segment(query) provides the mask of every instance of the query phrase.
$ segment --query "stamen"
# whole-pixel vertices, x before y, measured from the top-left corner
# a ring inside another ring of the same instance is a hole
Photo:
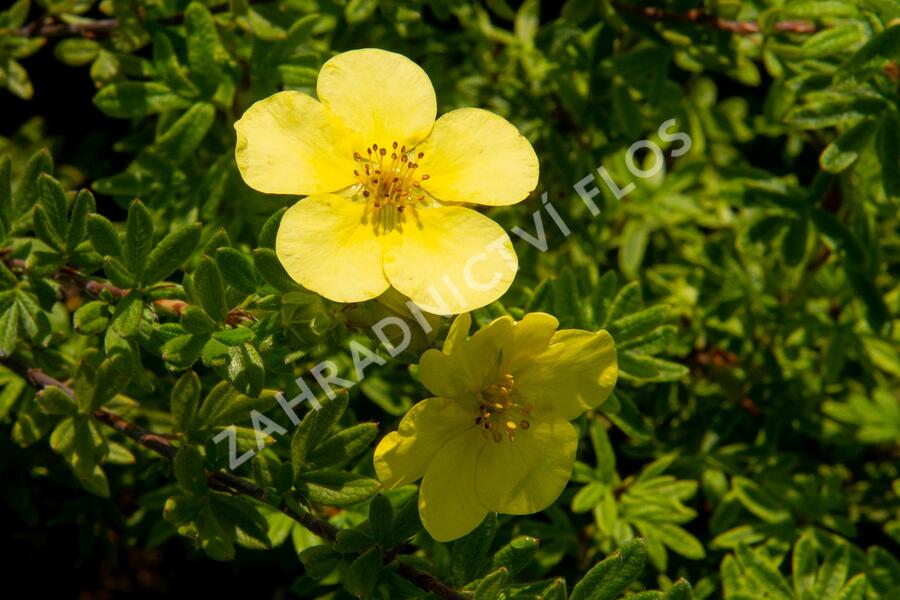
[[[359,163],[353,173],[357,180],[357,188],[369,204],[367,209],[373,211],[372,218],[376,228],[381,228],[385,231],[389,231],[405,220],[406,208],[420,201],[424,204],[425,196],[422,192],[422,178],[415,176],[414,170],[419,166],[415,159],[424,157],[424,152],[414,153],[395,140],[390,143],[390,148],[374,143],[366,147],[366,155],[354,151],[354,161]],[[376,212],[383,207],[391,207],[397,210],[389,213]]]
[[[505,436],[510,442],[514,442],[516,436],[520,430],[524,431],[530,429],[530,421],[523,417],[528,417],[532,408],[531,404],[522,401],[513,376],[507,373],[498,378],[497,382],[486,387],[476,394],[479,401],[479,412],[474,423],[482,428],[485,439],[491,439],[496,443],[500,443]]]

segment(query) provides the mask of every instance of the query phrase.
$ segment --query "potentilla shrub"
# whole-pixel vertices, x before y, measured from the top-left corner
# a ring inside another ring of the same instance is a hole
[[[0,418],[7,545],[19,548],[12,572],[47,564],[79,565],[54,577],[27,578],[36,592],[80,596],[223,590],[272,597],[617,599],[752,598],[851,600],[900,597],[900,117],[900,5],[895,0],[816,2],[431,2],[374,0],[18,2],[0,12],[0,239]],[[233,561],[236,570],[209,575],[211,561]]]

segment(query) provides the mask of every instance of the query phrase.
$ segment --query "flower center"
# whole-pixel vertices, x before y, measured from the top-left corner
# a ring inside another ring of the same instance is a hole
[[[405,145],[398,148],[398,142],[394,141],[390,148],[382,147],[375,143],[366,149],[365,154],[354,152],[354,160],[357,167],[354,171],[360,190],[374,216],[382,220],[386,217],[392,218],[401,216],[408,206],[414,206],[416,202],[425,203],[425,194],[420,183],[430,177],[426,174],[418,175],[418,161],[424,157],[424,153],[408,149]],[[383,212],[396,213],[396,215],[384,215]]]
[[[505,374],[495,383],[477,393],[477,397],[479,401],[479,415],[475,420],[475,424],[482,427],[483,436],[499,444],[506,437],[510,442],[514,441],[518,429],[527,430],[530,426],[530,422],[526,419],[533,408],[531,404],[524,402],[517,389],[514,378],[511,374]]]

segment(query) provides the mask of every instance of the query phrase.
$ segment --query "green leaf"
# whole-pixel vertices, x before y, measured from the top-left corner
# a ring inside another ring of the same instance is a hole
[[[45,212],[50,226],[55,234],[61,239],[65,234],[67,226],[68,205],[65,193],[57,180],[46,174],[39,175],[39,186],[40,206]]]
[[[159,137],[154,145],[155,152],[168,159],[179,163],[188,160],[200,145],[212,126],[215,118],[215,109],[212,104],[201,102],[193,105],[182,115]]]
[[[188,370],[178,380],[171,393],[170,404],[174,429],[178,432],[189,433],[193,431],[198,408],[201,386],[199,378],[194,371]]]
[[[618,597],[642,572],[646,559],[647,551],[645,541],[640,538],[635,538],[624,545],[613,554],[593,567],[573,588],[570,600],[612,600]]]
[[[202,308],[195,305],[189,305],[183,312],[181,318],[181,323],[185,330],[189,333],[201,335],[206,335],[212,333],[216,327],[216,322],[211,319]]]
[[[67,253],[72,254],[85,238],[87,234],[88,216],[96,210],[96,204],[93,195],[87,190],[81,190],[76,196],[74,202],[68,227],[65,233],[66,239],[65,249]]]
[[[333,546],[334,550],[343,554],[359,554],[374,545],[374,540],[370,535],[361,529],[355,528],[344,528],[337,532],[335,541]]]
[[[788,583],[777,569],[764,559],[760,557],[745,545],[741,544],[736,549],[736,555],[748,576],[771,597],[780,600],[791,600],[793,595]]]
[[[342,464],[366,450],[378,435],[378,426],[374,423],[360,423],[343,430],[330,437],[307,457],[307,467],[313,469]]]
[[[786,265],[792,267],[796,266],[801,263],[806,253],[808,230],[808,221],[804,218],[790,220],[788,227],[781,242],[781,251]]]
[[[57,251],[62,251],[65,245],[61,236],[53,226],[52,220],[47,211],[41,204],[34,208],[33,218],[34,228],[38,238]]]
[[[862,70],[876,59],[880,59],[884,61],[897,58],[900,53],[900,28],[895,25],[886,28],[872,38],[854,53],[852,57],[837,71],[837,79],[844,80],[859,75]]]
[[[256,268],[267,283],[280,291],[285,292],[295,291],[301,288],[287,273],[281,264],[273,249],[265,248],[259,248],[254,253],[254,261]]]
[[[100,450],[96,441],[104,442],[102,439],[96,440],[88,417],[75,417],[73,421],[73,429],[74,433],[68,458],[77,478],[81,481],[89,481],[93,476],[100,460]]]
[[[0,356],[6,357],[13,353],[18,337],[19,309],[19,304],[14,302],[0,316]]]
[[[257,508],[259,504],[244,497],[213,494],[210,497],[211,505],[220,522],[229,524],[239,529],[242,534],[250,538],[264,548],[271,548],[272,544],[268,535],[268,523]]]
[[[205,496],[208,490],[203,458],[199,451],[194,446],[186,445],[179,448],[174,460],[174,472],[180,489],[189,497]]]
[[[558,279],[554,282],[553,289],[553,303],[555,316],[559,319],[560,327],[574,327],[581,321],[580,308],[580,296],[577,283],[574,272],[568,266],[562,270]]]
[[[687,581],[682,578],[678,580],[665,596],[665,600],[692,600],[693,594],[691,587]]]
[[[218,341],[227,346],[240,346],[252,340],[254,336],[253,331],[247,327],[242,326],[220,330],[213,333],[213,337]]]
[[[196,295],[201,305],[210,317],[219,322],[223,321],[228,313],[224,282],[218,268],[213,260],[207,256],[203,256],[193,276],[193,282]]]
[[[790,513],[780,501],[751,480],[740,476],[735,476],[732,480],[733,491],[743,506],[752,513],[764,520],[771,523],[782,522],[790,518]]]
[[[663,543],[675,552],[689,559],[698,560],[705,557],[705,550],[703,544],[694,536],[682,528],[674,524],[668,523],[657,523],[655,526],[657,531],[660,535]]]
[[[162,348],[162,358],[176,367],[181,368],[187,368],[194,364],[199,358],[207,339],[206,337],[195,335],[188,334],[175,337],[165,342]],[[224,384],[229,385],[227,381]]]
[[[137,283],[125,265],[121,260],[114,258],[110,256],[106,256],[103,261],[104,270],[109,280],[116,286],[124,288],[133,288]]]
[[[122,254],[122,247],[117,233],[114,227],[110,221],[104,217],[98,214],[91,214],[88,218],[88,234],[92,244],[99,253],[106,256],[115,257],[120,257]]]
[[[20,63],[12,59],[8,59],[5,65],[5,81],[2,82],[11,93],[24,100],[30,100],[34,94],[33,86],[26,70]]]
[[[137,290],[132,290],[124,297],[119,300],[116,306],[112,319],[112,326],[115,332],[124,338],[130,338],[137,334],[141,323],[143,311],[143,301],[141,293]]]
[[[643,261],[648,241],[649,229],[646,224],[640,223],[636,221],[628,221],[622,235],[622,242],[619,248],[619,253],[618,258],[621,271],[628,278],[633,278],[637,277],[640,266]],[[629,105],[634,105],[629,100]]]
[[[103,332],[109,324],[109,311],[106,303],[98,300],[84,304],[77,309],[72,317],[72,321],[77,331],[86,335]]]
[[[303,474],[303,480],[298,490],[306,496],[310,501],[329,506],[344,507],[364,501],[377,494],[381,487],[379,482],[371,478],[353,473],[326,471],[310,471]]]
[[[885,194],[895,198],[900,196],[900,119],[894,111],[886,111],[882,118],[876,142],[876,146],[881,166],[881,176]],[[900,27],[892,27],[895,31],[900,31]]]
[[[239,346],[228,348],[228,358],[226,364],[226,375],[235,387],[243,393],[249,396],[258,396],[262,390],[265,380],[265,369],[260,356],[255,347],[248,342]]]
[[[222,423],[223,419],[222,416],[226,414],[230,406],[238,404],[239,394],[228,381],[220,381],[209,392],[203,402],[197,415],[197,423],[202,425],[211,426]],[[224,423],[229,426],[232,423]]]
[[[865,147],[876,131],[876,120],[868,119],[861,121],[843,133],[828,145],[822,153],[819,162],[823,170],[830,173],[840,173],[856,162]]]
[[[501,592],[506,582],[508,575],[507,571],[503,566],[497,570],[487,575],[478,585],[473,596],[474,600],[499,600]]]
[[[877,117],[884,113],[885,107],[884,103],[881,99],[864,97],[865,98],[845,98],[821,102],[795,109],[787,115],[787,120],[795,126],[805,129],[819,129],[853,121],[866,117]]]
[[[117,393],[121,392],[133,377],[132,362],[128,357],[122,354],[115,354],[102,361],[96,372],[95,381],[95,387],[88,413],[94,411],[109,402]]]
[[[802,56],[811,59],[816,59],[843,53],[863,40],[863,33],[860,27],[855,24],[847,24],[823,30],[807,38],[801,46]]]
[[[167,35],[161,32],[154,35],[153,40],[153,62],[159,76],[164,84],[179,95],[188,98],[193,98],[199,95],[199,91],[192,81],[187,77],[187,69],[180,62],[176,54],[172,43]]]
[[[9,290],[19,286],[19,280],[4,263],[0,262],[0,290]]]
[[[540,597],[543,600],[567,600],[568,597],[565,580],[561,578],[557,579],[546,588],[543,591]]]
[[[385,548],[390,547],[392,540],[391,534],[393,523],[393,508],[389,500],[384,495],[377,495],[372,500],[369,507],[368,520],[373,539],[380,545]]]
[[[176,228],[165,236],[159,243],[155,245],[147,258],[143,279],[145,284],[149,284],[166,279],[179,267],[189,259],[199,243],[201,230],[199,223]]]
[[[344,8],[344,13],[347,23],[352,24],[361,23],[370,18],[378,6],[378,0],[349,0]]]
[[[232,248],[224,247],[217,250],[215,259],[225,281],[230,285],[239,291],[245,294],[251,294],[255,292],[257,288],[255,275],[253,267],[249,260],[240,252]]]
[[[96,390],[96,371],[89,360],[82,359],[76,367],[73,379],[72,387],[75,395],[75,400],[79,408],[81,414],[90,414]]]
[[[418,497],[414,495],[406,502],[395,513],[391,529],[390,540],[389,546],[392,546],[404,542],[419,532],[422,528],[418,507]]]
[[[4,239],[11,229],[14,218],[13,209],[13,200],[11,174],[11,159],[8,155],[0,158],[0,240]]]
[[[457,587],[461,587],[483,573],[488,565],[487,554],[495,535],[497,527],[497,518],[495,513],[489,513],[477,528],[462,538],[453,543],[450,559],[450,569],[451,583]]]
[[[632,313],[616,320],[607,326],[607,330],[614,339],[616,344],[637,338],[652,331],[667,321],[671,308],[667,305],[658,305],[641,311]]]
[[[816,576],[817,560],[815,546],[815,540],[812,532],[807,532],[799,538],[794,547],[792,557],[792,573],[794,590],[797,598],[804,598],[813,592]]]
[[[195,523],[196,529],[199,534],[201,547],[212,559],[221,561],[232,560],[235,554],[234,545],[235,537],[232,524],[224,525],[220,522],[217,514],[211,510],[201,511]]]
[[[152,82],[123,82],[108,85],[102,88],[94,97],[94,104],[103,112],[109,116],[119,118],[134,118],[186,108],[191,105],[191,101],[174,93],[171,89],[162,83]]]
[[[523,570],[536,557],[539,547],[539,542],[536,538],[528,536],[518,536],[497,551],[493,558],[490,570],[494,571],[501,567],[506,568],[510,576],[514,576]]]
[[[850,559],[848,544],[841,543],[835,546],[827,556],[824,562],[819,568],[814,588],[813,595],[816,599],[827,600],[832,600],[836,599],[848,576]]]
[[[136,279],[140,281],[144,271],[148,257],[153,246],[153,236],[154,228],[150,212],[140,200],[134,200],[129,207],[126,225],[126,234],[123,249],[123,257],[125,265]]]
[[[343,415],[348,406],[349,398],[347,392],[340,392],[332,399],[323,400],[319,409],[312,410],[304,417],[303,422],[309,420],[309,431],[307,437],[307,451],[311,452],[319,447]]]
[[[366,598],[370,597],[377,583],[382,567],[382,559],[381,552],[375,548],[371,548],[354,560],[349,566],[343,579],[344,586],[350,593],[360,598]]]
[[[52,415],[74,416],[77,412],[77,408],[71,397],[56,386],[49,386],[40,391],[36,397],[37,404],[44,413]]]
[[[94,40],[83,38],[69,38],[60,41],[54,48],[54,54],[59,61],[70,66],[83,66],[93,61],[97,56],[99,52],[100,46],[98,42]]]
[[[867,583],[867,579],[865,574],[861,573],[856,575],[847,583],[836,597],[836,600],[864,600],[866,595]]]
[[[36,152],[30,158],[20,176],[18,186],[13,197],[12,208],[12,219],[14,220],[21,215],[30,210],[39,199],[38,184],[40,173],[53,173],[53,162],[48,150],[44,148]]]
[[[613,300],[605,319],[604,326],[615,322],[620,319],[641,309],[642,303],[642,294],[639,282],[631,282],[622,288]]]
[[[322,579],[330,574],[337,567],[342,557],[337,553],[333,551],[330,545],[320,545],[308,548],[302,551],[299,556],[308,576],[316,580]]]
[[[11,28],[18,28],[23,26],[29,13],[30,5],[30,0],[17,0],[6,9],[2,14],[2,21],[4,26]]]
[[[262,248],[274,249],[277,232],[282,218],[287,209],[285,207],[275,212],[267,219],[262,228],[259,235],[259,247]]]
[[[188,60],[191,78],[201,90],[210,95],[215,89],[222,75],[222,70],[217,60],[217,56],[220,51],[220,43],[214,20],[208,9],[198,2],[192,2],[185,11],[184,16],[186,34]]]

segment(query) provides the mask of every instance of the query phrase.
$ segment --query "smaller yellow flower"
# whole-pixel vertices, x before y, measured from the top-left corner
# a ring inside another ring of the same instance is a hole
[[[307,195],[284,213],[277,235],[276,252],[288,274],[305,287],[339,303],[371,300],[393,287],[428,312],[454,314],[479,308],[499,298],[509,288],[518,266],[510,238],[497,223],[465,205],[503,206],[521,202],[538,184],[538,160],[530,144],[510,122],[486,110],[468,107],[451,111],[436,119],[436,94],[427,73],[403,55],[376,49],[360,49],[339,54],[324,63],[317,80],[317,99],[296,91],[282,91],[253,104],[234,125],[237,133],[236,160],[243,179],[250,187],[265,193]]]
[[[467,313],[456,317],[441,351],[432,348],[423,354],[420,363],[420,380],[436,396],[415,404],[401,421],[398,431],[386,435],[375,450],[374,461],[378,477],[388,489],[422,479],[418,507],[425,529],[437,541],[450,541],[469,533],[491,512],[521,515],[542,511],[558,498],[569,479],[575,461],[577,434],[570,421],[609,398],[618,376],[615,345],[607,331],[559,330],[557,318],[543,313],[529,313],[519,323],[508,317],[498,318],[468,338],[471,319]]]

